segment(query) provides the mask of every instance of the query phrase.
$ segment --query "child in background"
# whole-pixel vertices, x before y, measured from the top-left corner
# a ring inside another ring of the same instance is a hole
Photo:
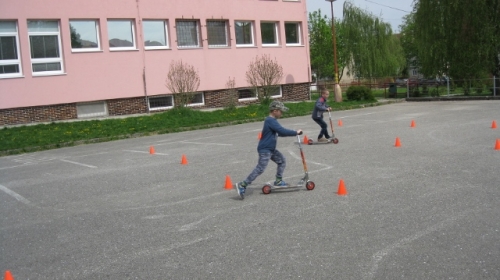
[[[270,115],[265,119],[262,131],[262,135],[258,145],[257,150],[259,155],[258,164],[246,179],[236,184],[236,189],[242,200],[244,198],[246,187],[250,184],[260,175],[264,172],[270,160],[276,163],[277,165],[276,179],[273,186],[280,187],[285,187],[287,186],[286,182],[282,180],[284,171],[286,166],[286,158],[276,148],[278,136],[294,136],[302,134],[302,130],[292,130],[282,127],[277,120],[282,116],[283,111],[288,111],[288,109],[282,102],[274,101],[269,106]]]
[[[312,117],[312,118],[321,128],[317,141],[320,142],[328,142],[331,138],[328,133],[327,126],[326,122],[323,119],[323,113],[326,111],[331,111],[331,107],[329,107],[326,103],[329,96],[329,91],[325,89],[321,90],[321,95],[316,102],[313,110]]]

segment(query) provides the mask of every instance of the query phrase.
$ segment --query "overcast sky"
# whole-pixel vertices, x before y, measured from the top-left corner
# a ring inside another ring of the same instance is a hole
[[[348,0],[356,6],[364,10],[381,19],[385,22],[391,24],[394,33],[399,33],[399,26],[402,22],[402,17],[412,12],[413,0]],[[329,1],[323,0],[306,0],[308,13],[321,9],[321,13],[331,19],[331,5]],[[334,16],[335,18],[342,19],[343,11],[343,5],[346,0],[337,0],[333,2]]]

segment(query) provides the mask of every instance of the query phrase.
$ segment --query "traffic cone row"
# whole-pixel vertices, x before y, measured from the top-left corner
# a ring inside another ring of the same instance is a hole
[[[395,147],[401,147],[401,142],[399,138],[400,137],[396,137]],[[500,150],[500,143],[499,139],[497,139],[495,145],[495,150]],[[494,120],[493,119],[491,127],[492,129],[496,129],[497,127],[496,121]],[[412,120],[410,126],[411,127],[413,128],[416,127],[416,124],[414,120]]]

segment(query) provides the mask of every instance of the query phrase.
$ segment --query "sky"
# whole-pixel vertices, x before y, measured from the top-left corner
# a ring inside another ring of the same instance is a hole
[[[411,12],[413,8],[412,4],[414,0],[348,0],[355,6],[369,13],[385,22],[390,24],[394,33],[400,33],[399,25],[402,24],[403,17]],[[321,9],[321,13],[331,19],[331,2],[324,0],[307,0],[307,9],[308,13]],[[343,11],[343,5],[346,0],[337,0],[333,2],[334,16],[335,18],[342,19]]]

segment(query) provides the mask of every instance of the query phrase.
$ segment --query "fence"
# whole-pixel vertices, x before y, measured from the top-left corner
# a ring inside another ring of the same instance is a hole
[[[387,81],[387,79],[376,82],[369,82],[363,81],[347,83],[339,83],[344,94],[350,86],[358,85],[367,87],[371,89],[374,96],[380,98],[407,98],[451,96],[489,96],[500,97],[500,78],[494,77],[483,79],[464,79],[460,80],[456,79],[441,80],[433,79],[396,79],[396,81]],[[326,88],[332,93],[335,85],[333,81],[322,81],[317,84],[313,83],[311,86],[311,93],[318,93],[321,89]]]

